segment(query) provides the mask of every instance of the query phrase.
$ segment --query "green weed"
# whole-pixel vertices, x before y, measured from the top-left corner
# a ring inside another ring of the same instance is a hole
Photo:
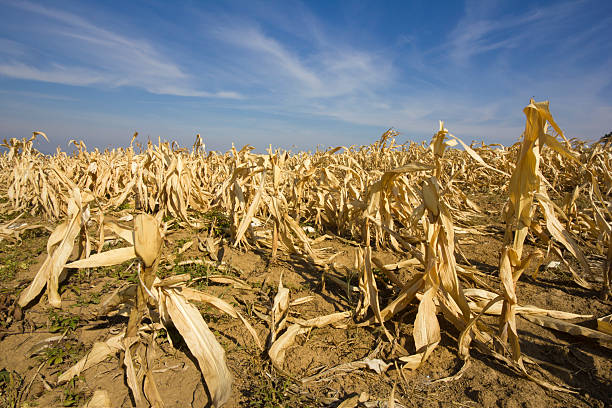
[[[49,313],[49,320],[50,326],[49,331],[53,333],[56,332],[71,332],[75,330],[78,326],[81,318],[77,315],[72,315],[68,313],[59,313],[52,309]]]
[[[0,260],[0,281],[9,281],[15,278],[16,275],[19,270],[27,270],[29,266],[29,263],[25,261],[21,261],[17,260],[15,255],[12,254]]]
[[[231,225],[231,221],[229,217],[225,214],[217,210],[212,210],[202,215],[203,219],[211,225],[215,224],[213,229],[215,236],[222,236],[228,233]]]
[[[42,356],[42,360],[47,362],[48,365],[51,366],[62,364],[68,357],[63,347],[59,346],[49,347],[45,349]]]
[[[291,381],[286,378],[278,376],[267,376],[265,374],[256,378],[249,392],[249,398],[248,407],[255,408],[270,408],[283,407],[300,406],[305,407],[307,403],[301,396],[295,394],[290,391]]]
[[[1,369],[0,372],[0,406],[5,407],[13,407],[17,406],[19,396],[19,392],[23,384],[23,380],[17,372],[5,369]]]
[[[46,362],[49,367],[56,366],[66,363],[73,363],[77,361],[83,353],[84,349],[83,345],[74,340],[67,340],[44,349],[39,356],[39,361]]]
[[[85,397],[84,393],[77,384],[83,379],[80,377],[74,377],[64,386],[62,398],[61,397],[62,406],[67,407],[79,406],[84,401]]]

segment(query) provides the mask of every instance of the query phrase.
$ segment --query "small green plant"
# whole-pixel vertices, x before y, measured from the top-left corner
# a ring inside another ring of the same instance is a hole
[[[213,232],[215,236],[223,236],[229,229],[231,225],[231,221],[229,217],[225,214],[217,210],[212,210],[202,215],[203,219],[212,225],[214,224]]]
[[[21,239],[24,240],[31,240],[34,238],[42,237],[45,236],[45,229],[41,228],[35,228],[37,229],[32,229],[24,231],[21,235]]]
[[[59,288],[59,293],[62,294],[69,290],[73,292],[78,296],[82,295],[81,294],[81,290],[79,286],[74,284],[67,284],[69,285],[65,285]]]
[[[281,377],[269,377],[264,374],[253,385],[248,406],[252,408],[272,408],[285,406],[298,401],[291,401],[293,395],[289,394],[288,389],[291,384],[288,379]]]
[[[63,393],[61,401],[62,402],[62,406],[67,407],[79,406],[85,398],[84,392],[80,390],[77,383],[83,379],[79,376],[80,377],[74,377],[64,386]]]
[[[176,241],[176,245],[180,248],[189,241],[191,240],[189,239],[179,239],[177,240]]]
[[[28,266],[29,266],[27,262],[23,261],[18,261],[14,255],[10,255],[4,259],[0,259],[0,281],[9,281],[15,278],[16,275],[19,270],[27,270]]]
[[[311,238],[317,238],[322,235],[319,232],[315,223],[311,221],[302,221],[301,220],[300,225],[304,230],[305,233]]]
[[[87,296],[85,295],[79,295],[77,298],[76,302],[76,306],[80,306],[83,307],[92,304],[99,304],[100,302],[100,293],[92,293]]]
[[[53,366],[61,364],[66,360],[67,356],[65,351],[63,347],[59,346],[55,346],[53,347],[49,347],[44,350],[42,357],[43,360],[46,361],[49,366]]]
[[[293,291],[299,291],[303,289],[301,285],[293,282],[283,282],[283,285],[287,288]]]
[[[46,362],[49,367],[56,366],[66,363],[72,363],[76,362],[84,351],[84,347],[79,343],[74,340],[68,340],[55,344],[44,349],[39,356],[39,360],[42,362]]]
[[[21,387],[23,384],[23,380],[17,372],[5,369],[1,369],[0,372],[0,406],[5,407],[16,407],[19,399],[19,394]]]
[[[16,262],[12,260],[6,260],[3,262],[5,262],[0,268],[0,281],[9,281],[13,279],[17,273]]]
[[[132,283],[138,283],[137,269],[128,267],[130,264],[125,263],[118,267],[114,267],[112,275],[110,274],[106,276],[110,275],[115,277],[115,279],[119,280],[123,280]]]
[[[101,299],[101,293],[97,293],[97,292],[95,293],[91,293],[90,296],[89,303],[94,304],[99,304]]]
[[[157,275],[162,279],[175,275],[186,274],[190,274],[192,286],[198,289],[202,289],[208,286],[208,280],[205,278],[211,274],[220,273],[219,271],[207,265],[193,264],[187,264],[185,265],[177,265],[169,271],[162,268],[158,269]]]
[[[91,281],[91,271],[88,267],[83,269],[78,269],[74,275],[73,275],[78,283],[87,283]]]
[[[168,342],[168,339],[169,335],[166,329],[163,328],[156,331],[155,332],[154,337],[158,344],[160,344]]]
[[[113,289],[113,285],[110,281],[106,281],[108,282],[105,282],[102,288],[101,293],[108,293]]]
[[[67,313],[59,313],[52,309],[49,314],[49,320],[50,326],[49,331],[53,333],[56,332],[70,332],[75,330],[78,326],[80,321],[80,317],[76,315],[72,315]]]

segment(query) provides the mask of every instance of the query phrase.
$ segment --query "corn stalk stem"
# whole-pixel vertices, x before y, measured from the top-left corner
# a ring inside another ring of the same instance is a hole
[[[126,337],[136,336],[140,322],[147,311],[148,298],[149,296],[142,284],[138,286],[135,305],[131,310],[126,333]],[[155,269],[156,263],[148,267],[143,267],[142,280],[147,289],[150,290],[152,286],[155,276]]]

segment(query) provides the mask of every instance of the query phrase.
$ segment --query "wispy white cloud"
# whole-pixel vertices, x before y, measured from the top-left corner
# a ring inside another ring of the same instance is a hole
[[[62,101],[71,101],[69,102],[79,101],[79,99],[67,96],[45,93],[28,91],[1,89],[0,94],[4,95],[8,95],[12,97],[16,97],[40,99],[44,99]]]
[[[36,18],[44,18],[44,25],[32,23],[35,28],[43,31],[49,47],[44,51],[48,55],[57,55],[57,59],[48,56],[43,64],[30,62],[33,56],[6,52],[3,46],[1,54],[0,75],[14,78],[83,86],[92,85],[116,87],[121,86],[129,86],[141,88],[156,94],[236,99],[243,97],[235,91],[222,90],[214,91],[201,90],[192,76],[187,73],[168,56],[161,53],[146,40],[120,34],[98,26],[84,18],[74,14],[24,1],[22,2],[8,2],[9,6],[26,11]],[[28,50],[27,46],[23,43],[20,47],[14,46],[13,49]],[[58,60],[62,56],[67,56],[71,63]]]
[[[305,98],[329,98],[358,93],[368,93],[377,91],[389,84],[394,74],[392,65],[389,60],[385,61],[377,54],[369,50],[357,49],[330,39],[326,41],[320,40],[324,34],[320,32],[315,40],[304,44],[308,51],[300,53],[293,47],[283,43],[267,34],[255,23],[239,24],[218,26],[212,29],[215,37],[234,49],[236,55],[248,62],[247,66],[250,74],[260,78],[262,83],[267,84],[271,90],[281,93],[290,93],[294,96]],[[249,55],[244,59],[244,50]]]
[[[451,89],[443,89],[422,78],[413,78],[396,65],[397,46],[386,48],[382,53],[380,49],[369,49],[342,42],[324,32],[312,15],[308,20],[317,26],[317,38],[310,42],[302,38],[307,43],[282,41],[273,37],[257,24],[242,19],[238,25],[226,20],[211,29],[215,36],[227,45],[230,54],[243,57],[245,63],[234,65],[247,67],[249,75],[254,76],[267,87],[271,95],[259,104],[240,107],[245,110],[327,118],[342,121],[350,124],[382,129],[394,127],[413,137],[428,139],[436,128],[438,119],[451,119],[457,130],[469,132],[469,137],[477,138],[487,136],[484,123],[499,114],[499,106],[478,106],[471,98]],[[423,71],[429,70],[430,79],[436,75],[435,69],[427,67],[429,57],[412,46],[411,56]],[[516,128],[505,126],[496,129],[514,138]],[[272,99],[279,94],[285,97],[275,103]],[[307,27],[303,27],[306,32],[312,31]]]
[[[18,42],[3,38],[0,38],[0,49],[5,55],[9,55],[15,57],[22,57],[27,55],[27,48]]]
[[[454,63],[462,65],[466,63],[473,57],[488,52],[509,49],[515,49],[521,46],[535,45],[540,46],[551,39],[557,41],[558,39],[551,35],[554,31],[554,25],[571,16],[578,6],[578,2],[559,2],[547,7],[534,7],[520,14],[499,16],[494,14],[495,10],[494,3],[489,4],[490,7],[483,7],[482,2],[468,1],[466,5],[466,14],[448,35],[448,42],[444,45],[450,48],[450,56]]]
[[[55,64],[44,70],[19,62],[13,62],[9,63],[0,63],[0,75],[21,79],[49,82],[67,85],[74,85],[83,86],[107,82],[111,79],[99,72],[77,67],[68,67]]]
[[[317,88],[321,87],[321,82],[317,76],[303,64],[301,60],[290,52],[277,41],[264,35],[260,30],[255,27],[249,27],[241,29],[235,27],[218,29],[217,34],[223,39],[232,45],[245,48],[259,54],[264,58],[270,58],[277,64],[281,72],[290,77],[297,80],[310,87]]]

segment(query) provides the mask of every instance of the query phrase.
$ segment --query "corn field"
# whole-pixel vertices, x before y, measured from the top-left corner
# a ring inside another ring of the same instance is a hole
[[[232,405],[233,381],[241,374],[228,365],[225,350],[199,310],[204,304],[238,321],[248,335],[243,344],[269,362],[273,374],[307,385],[343,370],[375,371],[380,376],[396,373],[392,392],[376,404],[353,397],[338,397],[339,406],[407,406],[406,375],[417,375],[447,342],[459,363],[451,373],[435,380],[446,385],[460,380],[478,358],[554,394],[580,394],[582,390],[543,375],[544,363],[523,350],[525,332],[516,327],[520,318],[562,336],[589,342],[609,359],[612,340],[609,317],[612,274],[612,140],[590,143],[566,137],[551,114],[548,102],[530,102],[525,108],[525,130],[514,146],[468,144],[448,131],[441,122],[430,143],[398,143],[399,133],[389,129],[374,144],[295,153],[269,148],[265,154],[255,154],[251,145],[225,152],[207,151],[200,134],[190,149],[164,142],[140,144],[136,133],[127,148],[88,150],[83,141],[71,141],[73,153],[40,154],[32,145],[48,137],[40,131],[28,138],[4,140],[0,165],[1,212],[7,221],[0,225],[0,240],[18,247],[26,230],[39,229],[49,232],[44,255],[35,272],[16,297],[14,306],[27,315],[36,304],[60,310],[66,307],[61,288],[74,270],[88,271],[128,264],[137,271],[135,281],[107,295],[97,307],[100,317],[128,304],[127,320],[103,340],[96,342],[80,360],[59,374],[55,385],[65,384],[112,356],[119,355],[117,363],[124,371],[132,403],[138,407],[172,406],[155,381],[155,337],[161,332],[174,347],[182,340],[199,368],[212,406]],[[268,266],[288,260],[307,267],[320,294],[335,293],[347,301],[333,312],[301,317],[296,308],[314,301],[314,296],[296,297],[295,289],[283,284],[282,273],[265,294],[233,269],[219,254],[224,248],[236,254],[263,254]],[[378,339],[375,357],[348,362],[297,378],[291,369],[290,349],[309,342],[311,333],[345,331],[361,327]],[[544,270],[566,276],[565,285],[602,301],[608,312],[598,314],[533,306],[522,301],[518,284],[526,279],[547,286],[539,275]],[[205,275],[209,284],[238,290],[235,303],[198,286],[190,274],[167,274],[170,269],[201,264],[219,272]],[[494,235],[502,243],[493,272],[470,260],[470,243]],[[110,390],[98,389],[86,406],[111,406]],[[175,251],[168,251],[177,230],[187,238]],[[500,215],[504,227],[498,231],[491,227],[492,211]],[[240,293],[257,293],[257,302],[239,301]],[[496,199],[485,209],[479,199],[485,195]],[[398,328],[409,324],[410,334]],[[380,254],[392,254],[392,262]]]

